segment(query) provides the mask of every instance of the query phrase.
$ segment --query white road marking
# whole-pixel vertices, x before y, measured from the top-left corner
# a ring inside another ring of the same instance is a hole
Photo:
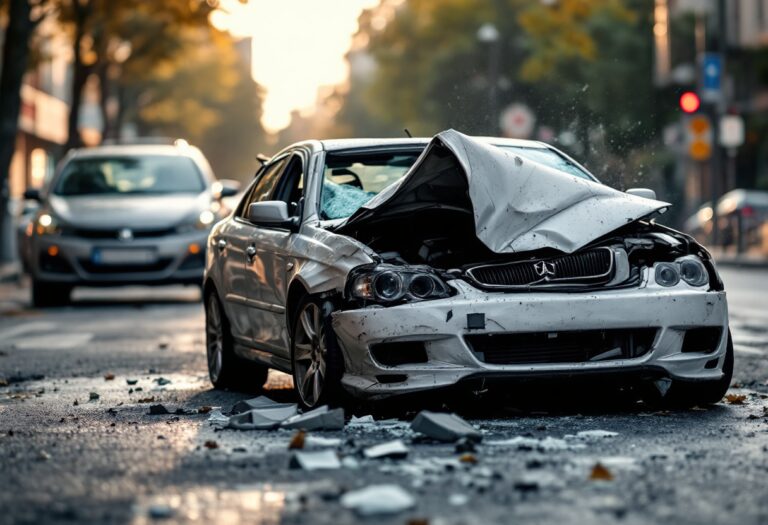
[[[0,330],[0,342],[7,342],[22,335],[33,332],[50,332],[56,328],[56,323],[50,322],[38,321],[12,326],[4,330]]]
[[[27,350],[32,349],[51,349],[56,350],[67,349],[83,345],[87,343],[92,339],[94,334],[90,333],[63,333],[61,334],[50,334],[28,337],[22,340],[15,342],[14,345],[17,349]]]

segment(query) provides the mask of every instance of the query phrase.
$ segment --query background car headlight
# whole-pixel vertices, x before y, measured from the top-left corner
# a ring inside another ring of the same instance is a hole
[[[60,233],[60,226],[54,217],[48,213],[40,213],[35,221],[35,230],[38,235],[54,235]]]
[[[707,271],[703,263],[699,259],[694,256],[678,259],[681,278],[687,283],[692,286],[702,286],[708,284],[709,278]]]
[[[410,301],[418,301],[450,296],[450,290],[446,284],[428,268],[387,265],[369,266],[359,268],[353,271],[348,280],[347,295],[353,298],[382,303],[391,303],[403,300]]]
[[[656,283],[662,286],[669,287],[676,285],[680,280],[680,273],[676,264],[670,263],[660,263],[656,265],[655,276]]]
[[[199,214],[197,223],[199,229],[203,229],[208,227],[213,224],[216,218],[215,214],[210,210],[204,210]]]

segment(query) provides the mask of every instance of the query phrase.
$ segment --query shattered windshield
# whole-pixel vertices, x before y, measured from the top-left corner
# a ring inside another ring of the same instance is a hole
[[[321,199],[321,214],[323,219],[338,219],[348,217],[386,187],[401,178],[418,158],[420,151],[407,152],[367,154],[363,155],[327,155]]]

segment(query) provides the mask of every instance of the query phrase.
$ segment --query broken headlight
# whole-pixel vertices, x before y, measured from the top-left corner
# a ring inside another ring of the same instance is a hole
[[[446,297],[450,295],[450,290],[446,284],[428,268],[387,265],[361,267],[356,269],[349,276],[347,287],[347,295],[352,298],[360,300],[382,303],[392,303],[402,301],[418,301]]]
[[[675,286],[681,279],[691,286],[700,287],[709,283],[709,276],[706,268],[700,259],[692,254],[678,259],[673,263],[664,262],[656,264],[655,271],[655,279],[658,285],[668,287]]]

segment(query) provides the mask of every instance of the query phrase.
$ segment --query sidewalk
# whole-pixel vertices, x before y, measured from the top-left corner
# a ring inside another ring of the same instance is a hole
[[[19,262],[12,262],[8,263],[0,263],[0,283],[15,282],[19,280],[21,276],[21,268]]]

